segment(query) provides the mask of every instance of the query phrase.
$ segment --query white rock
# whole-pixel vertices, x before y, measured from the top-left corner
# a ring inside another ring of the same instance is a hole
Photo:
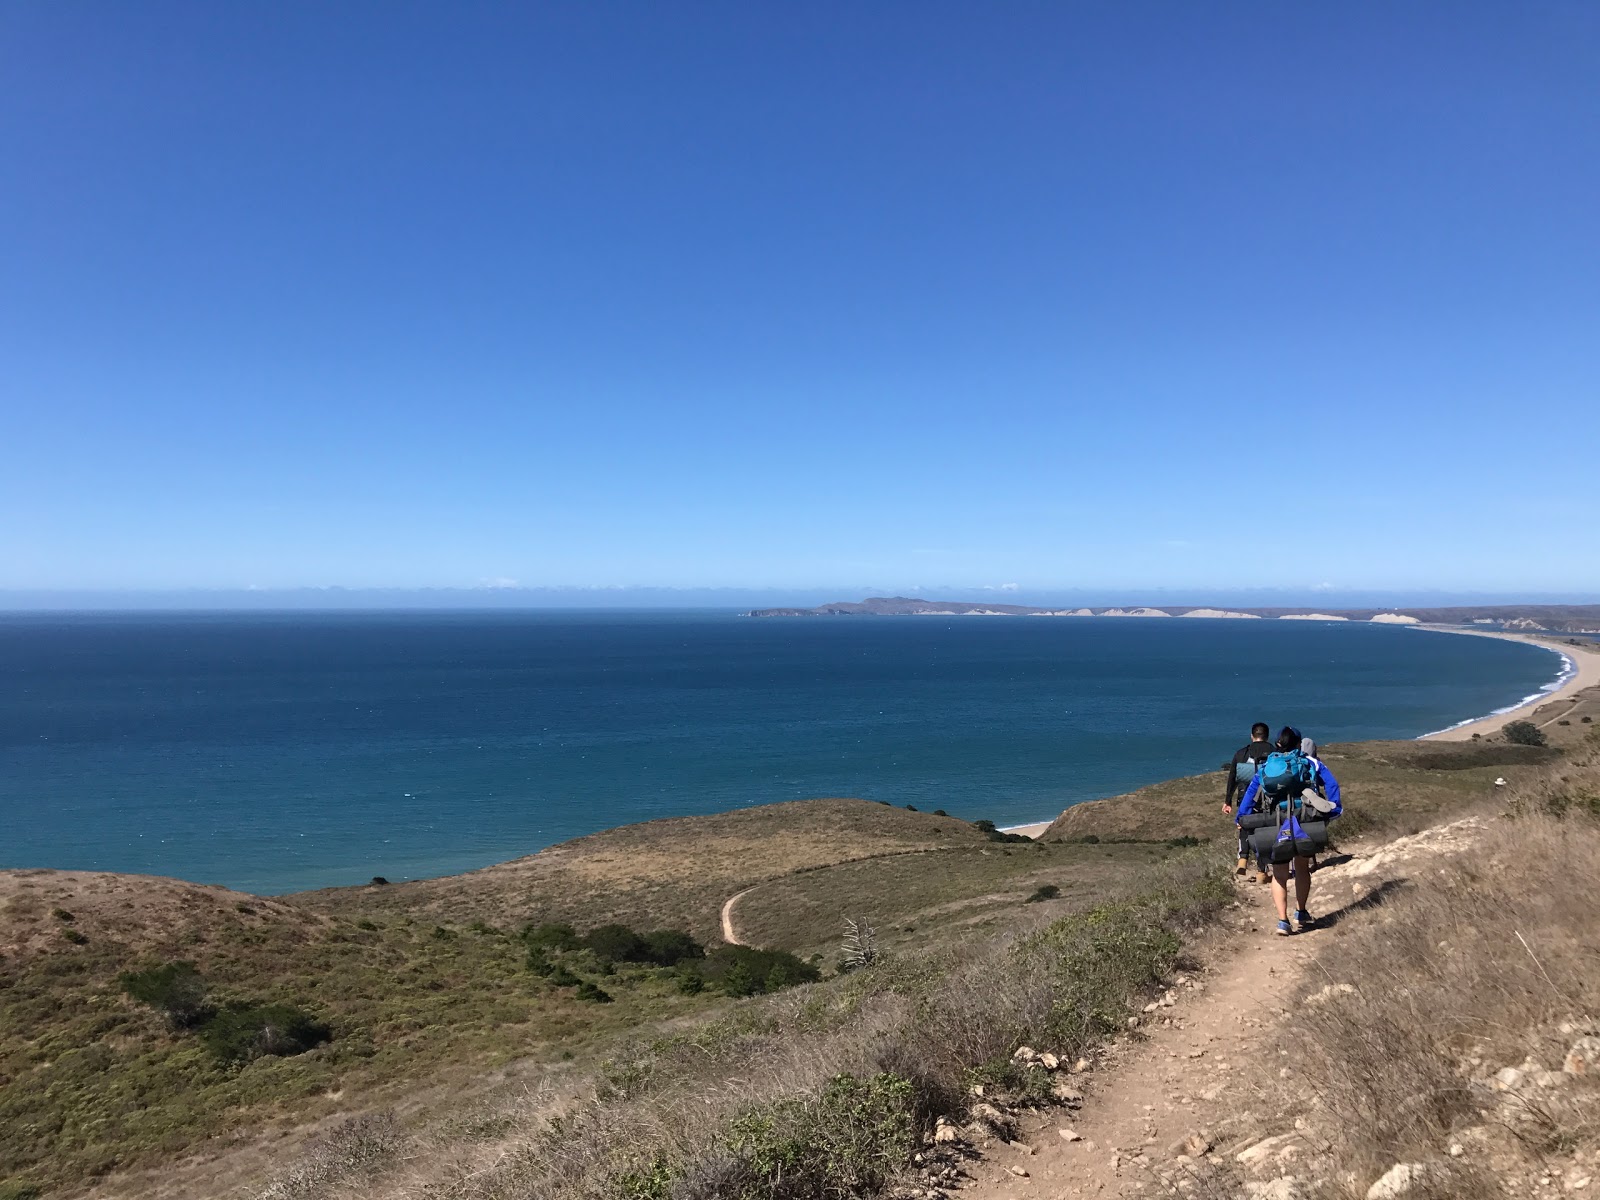
[[[1352,984],[1342,982],[1327,985],[1307,997],[1305,1004],[1310,1005],[1317,1005],[1326,1003],[1338,997],[1356,994],[1357,990]]]
[[[1513,1067],[1506,1067],[1496,1073],[1493,1086],[1498,1090],[1513,1090],[1521,1086],[1526,1078],[1526,1074],[1523,1070]]]
[[[1393,1166],[1378,1180],[1370,1186],[1366,1194],[1366,1200],[1395,1200],[1424,1185],[1438,1174],[1438,1169],[1427,1164],[1401,1163]]]
[[[1303,1200],[1306,1194],[1303,1184],[1297,1177],[1286,1176],[1266,1182],[1251,1182],[1244,1185],[1245,1195],[1253,1200]]]
[[[1562,1068],[1565,1073],[1571,1075],[1583,1075],[1594,1074],[1600,1071],[1600,1037],[1590,1035],[1579,1038],[1568,1051]]]
[[[1058,1069],[1060,1065],[1060,1060],[1055,1054],[1048,1052],[1044,1052],[1039,1055],[1038,1060],[1047,1070],[1053,1071]]]
[[[1058,1133],[1061,1138],[1069,1143],[1081,1141],[1083,1137],[1072,1129],[1063,1127],[1058,1129]]]
[[[1301,1143],[1297,1134],[1285,1134],[1266,1138],[1253,1144],[1235,1155],[1236,1161],[1247,1167],[1257,1167],[1273,1161],[1281,1161],[1291,1159],[1297,1156],[1301,1149]]]

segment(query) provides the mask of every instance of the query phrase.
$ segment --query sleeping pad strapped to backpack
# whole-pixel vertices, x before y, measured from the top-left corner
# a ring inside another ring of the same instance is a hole
[[[1297,857],[1310,857],[1327,845],[1327,824],[1320,814],[1302,804],[1301,794],[1315,789],[1317,771],[1315,762],[1297,750],[1272,752],[1257,770],[1260,793],[1260,812],[1245,817],[1243,823],[1251,832],[1252,848],[1275,863],[1287,863]]]

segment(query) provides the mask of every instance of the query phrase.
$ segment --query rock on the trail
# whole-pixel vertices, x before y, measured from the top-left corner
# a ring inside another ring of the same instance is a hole
[[[960,1135],[956,1127],[942,1117],[936,1121],[933,1140],[937,1144],[946,1144],[960,1141]]]
[[[1026,1169],[1016,1165],[1007,1165],[1006,1170],[1011,1174],[1020,1178],[1030,1178],[1029,1173]]]
[[[1060,1067],[1060,1060],[1057,1055],[1049,1052],[1043,1052],[1038,1056],[1038,1060],[1047,1070],[1054,1071]]]
[[[1068,1143],[1081,1141],[1082,1137],[1073,1129],[1062,1127],[1058,1131],[1059,1136]]]
[[[1246,1183],[1244,1195],[1253,1200],[1305,1200],[1306,1190],[1301,1180],[1293,1176],[1286,1176],[1266,1182],[1258,1182]]]
[[[1064,1082],[1056,1082],[1051,1089],[1052,1097],[1059,1103],[1067,1107],[1075,1108],[1081,1106],[1083,1099],[1083,1093]]]
[[[1071,1071],[1074,1073],[1083,1073],[1091,1070],[1092,1065],[1088,1059],[1080,1057],[1072,1064]]]
[[[1600,1073],[1600,1037],[1592,1036],[1585,1036],[1578,1039],[1569,1050],[1563,1064],[1563,1072],[1569,1075],[1587,1075]]]
[[[1394,1165],[1366,1191],[1366,1200],[1396,1200],[1433,1181],[1439,1172],[1437,1167],[1420,1163],[1400,1163]]]
[[[1302,1142],[1298,1135],[1292,1133],[1269,1137],[1255,1143],[1235,1155],[1236,1161],[1248,1168],[1257,1168],[1296,1157],[1301,1152]]]

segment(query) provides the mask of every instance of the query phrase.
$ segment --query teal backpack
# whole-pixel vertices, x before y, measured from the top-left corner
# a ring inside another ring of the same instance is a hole
[[[1289,751],[1276,751],[1268,755],[1257,772],[1261,790],[1268,799],[1274,802],[1282,802],[1297,798],[1301,792],[1315,783],[1315,767],[1309,758],[1296,749]]]

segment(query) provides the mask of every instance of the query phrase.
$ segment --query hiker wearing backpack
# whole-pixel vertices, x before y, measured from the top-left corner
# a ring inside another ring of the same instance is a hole
[[[1225,783],[1225,795],[1222,808],[1224,814],[1232,815],[1236,795],[1244,790],[1260,765],[1273,750],[1269,726],[1261,721],[1251,726],[1251,741],[1236,752],[1226,770]],[[1247,873],[1251,860],[1255,860],[1259,883],[1266,883],[1271,880],[1265,855],[1257,855],[1251,848],[1248,833],[1240,827],[1239,831],[1236,875],[1243,876]]]
[[[1342,813],[1339,783],[1324,763],[1301,750],[1302,738],[1293,728],[1284,727],[1273,750],[1260,765],[1240,801],[1236,822],[1251,834],[1251,846],[1267,853],[1272,869],[1274,902],[1278,917],[1276,932],[1281,936],[1311,928],[1315,924],[1308,910],[1312,856],[1327,843],[1327,823]],[[1296,902],[1293,927],[1289,918],[1287,883],[1292,873],[1295,883]]]

